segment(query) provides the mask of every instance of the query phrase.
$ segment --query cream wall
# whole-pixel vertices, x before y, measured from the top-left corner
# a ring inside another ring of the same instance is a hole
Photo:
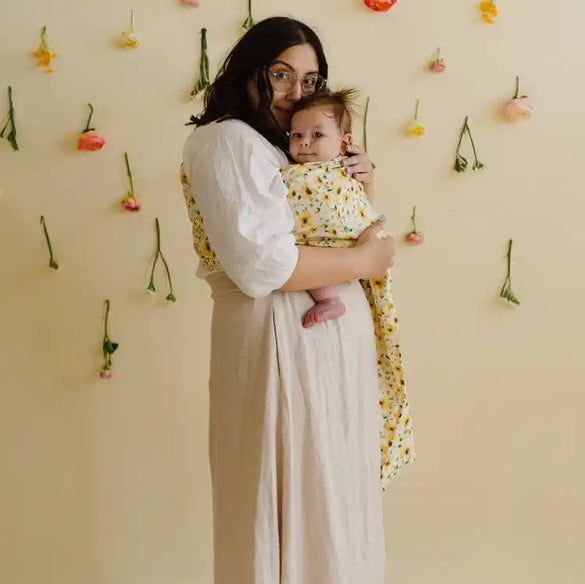
[[[188,129],[181,125],[197,107],[186,100],[196,75],[200,27],[208,27],[212,72],[235,39],[246,12],[246,0],[202,0],[202,7],[188,10],[172,0],[78,2],[5,0],[0,7],[0,116],[7,110],[6,88],[13,85],[21,152],[0,142],[0,328],[1,409],[0,414],[0,582],[14,584],[209,584],[212,578],[210,493],[207,460],[207,390],[210,301],[207,286],[194,278],[195,260],[176,170]],[[322,36],[330,60],[332,85],[352,83],[370,97],[369,152],[377,165],[378,205],[396,235],[406,232],[413,203],[427,242],[415,249],[399,244],[394,284],[417,438],[418,463],[399,478],[385,498],[389,583],[427,584],[575,584],[585,582],[585,472],[577,432],[585,401],[583,296],[585,292],[582,171],[585,83],[581,37],[585,6],[573,0],[500,2],[501,18],[493,27],[480,22],[476,0],[401,0],[387,15],[367,11],[360,0],[254,1],[256,19],[286,13],[313,24]],[[154,246],[153,218],[160,217],[164,251],[172,269],[178,302],[174,306],[144,293]],[[460,175],[451,171],[459,128],[467,113],[485,171]],[[512,95],[515,74],[537,106],[535,119],[511,126],[497,116],[502,102]],[[119,343],[112,381],[98,380],[104,298],[112,299],[110,336]],[[109,142],[100,153],[76,153],[74,137],[85,125],[87,101],[95,105],[94,124]],[[496,298],[505,273],[506,241],[514,237],[514,290],[523,304],[513,311]],[[42,25],[47,24],[50,47],[58,53],[53,76],[34,68],[32,57]],[[123,152],[129,153],[142,212],[130,215],[117,205],[126,188]],[[115,48],[116,34],[126,28],[131,6],[143,44],[133,53]],[[422,139],[406,139],[400,132],[418,96],[427,133]],[[46,216],[61,270],[50,271],[38,216]],[[440,44],[449,68],[444,75],[429,74],[424,67]]]

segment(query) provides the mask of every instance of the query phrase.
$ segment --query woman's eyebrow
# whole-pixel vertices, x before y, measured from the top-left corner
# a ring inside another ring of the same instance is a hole
[[[285,66],[291,70],[291,71],[296,72],[293,66],[286,62],[286,61],[279,59],[277,59],[272,62],[272,65],[276,64],[280,64]],[[305,75],[313,75],[313,74],[317,75],[319,71],[310,71]]]

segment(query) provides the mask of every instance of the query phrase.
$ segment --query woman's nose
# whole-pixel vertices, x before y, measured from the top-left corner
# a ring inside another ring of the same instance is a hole
[[[289,101],[296,102],[300,100],[303,96],[301,88],[301,80],[297,79],[287,94],[287,100]]]

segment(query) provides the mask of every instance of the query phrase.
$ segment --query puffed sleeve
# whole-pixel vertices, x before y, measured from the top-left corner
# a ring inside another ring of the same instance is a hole
[[[293,234],[294,219],[286,197],[286,190],[280,174],[280,167],[286,164],[286,157],[251,127],[239,120],[228,120],[198,128],[187,140],[183,154],[184,169],[191,183],[192,193],[201,214],[209,240],[225,272],[243,292],[252,297],[263,297],[280,288],[290,277],[296,267],[298,252]]]

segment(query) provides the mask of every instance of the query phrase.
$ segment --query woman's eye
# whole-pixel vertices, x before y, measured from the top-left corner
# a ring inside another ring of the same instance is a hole
[[[303,85],[308,88],[313,88],[316,84],[316,78],[304,78],[303,81]]]
[[[274,78],[280,80],[289,80],[290,78],[290,74],[284,71],[279,71],[281,72],[277,72],[273,73]]]

